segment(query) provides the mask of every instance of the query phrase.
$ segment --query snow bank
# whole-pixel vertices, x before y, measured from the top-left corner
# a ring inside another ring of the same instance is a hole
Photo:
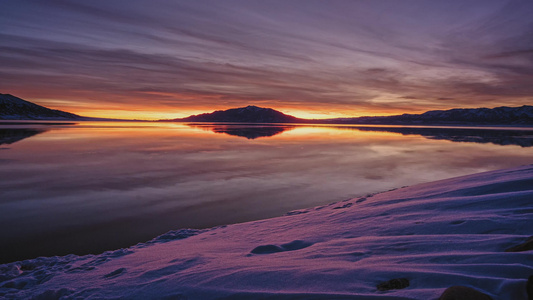
[[[437,299],[448,287],[457,285],[471,287],[495,299],[527,299],[526,288],[527,278],[533,274],[533,251],[509,252],[504,250],[525,242],[533,234],[533,165],[518,168],[484,173],[413,186],[320,207],[292,212],[284,217],[219,227],[207,230],[181,230],[170,232],[147,243],[98,255],[40,258],[0,265],[0,297],[9,298],[65,299],[78,298],[114,299],[119,298],[145,299],[150,298],[184,299]],[[397,288],[387,290],[389,285]]]

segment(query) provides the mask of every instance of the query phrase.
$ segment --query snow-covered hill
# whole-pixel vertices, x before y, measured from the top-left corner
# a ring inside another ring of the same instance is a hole
[[[168,233],[146,243],[97,255],[40,258],[0,265],[0,297],[18,299],[312,299],[436,299],[462,299],[528,300],[527,289],[533,294],[533,279],[527,280],[533,273],[533,241],[528,239],[533,233],[533,165],[512,169],[489,172],[423,184],[319,207],[290,212],[287,216],[202,230],[179,230]]]
[[[70,113],[58,110],[53,110],[24,100],[9,94],[0,94],[0,120],[75,120],[82,119],[82,117],[75,114]]]

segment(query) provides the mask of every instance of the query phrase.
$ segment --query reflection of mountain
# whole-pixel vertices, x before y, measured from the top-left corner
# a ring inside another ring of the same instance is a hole
[[[349,128],[354,128],[363,131],[368,131],[393,132],[405,135],[420,135],[428,139],[447,140],[455,142],[491,143],[499,145],[518,145],[522,147],[529,147],[533,146],[533,129],[519,130],[476,129],[464,128],[414,128],[392,127],[354,127],[350,126]],[[347,127],[339,127],[343,129]]]
[[[248,139],[254,139],[262,137],[270,137],[281,133],[287,130],[295,129],[295,126],[271,126],[235,125],[202,125],[198,125],[190,124],[189,126],[197,128],[205,129],[210,130],[216,133],[222,133],[235,136],[244,137]]]
[[[11,128],[9,129],[0,129],[0,145],[7,144],[11,144],[19,141],[47,131],[48,130],[42,129],[26,129],[28,128],[16,129]]]

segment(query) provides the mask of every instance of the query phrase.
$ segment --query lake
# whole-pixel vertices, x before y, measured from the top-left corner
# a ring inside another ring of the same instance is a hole
[[[279,216],[293,210],[321,205],[413,184],[457,176],[533,163],[533,128],[437,128],[382,126],[202,124],[151,122],[0,122],[0,239],[2,243],[0,263],[42,256],[97,253],[129,246],[149,240],[167,231],[182,228],[203,228]]]

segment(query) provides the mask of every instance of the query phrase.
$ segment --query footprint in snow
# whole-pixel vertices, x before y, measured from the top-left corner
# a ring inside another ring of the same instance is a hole
[[[361,203],[367,200],[367,197],[362,197],[357,200],[356,201],[355,203]]]
[[[123,274],[126,270],[125,268],[120,268],[116,270],[109,273],[105,275],[104,274],[104,278],[108,278],[106,279],[117,277]]]
[[[253,254],[270,254],[279,252],[292,251],[298,250],[309,247],[310,246],[314,244],[312,243],[300,240],[295,240],[291,242],[279,246],[270,244],[271,245],[262,245],[255,248],[250,252]]]
[[[341,206],[334,207],[333,209],[342,209],[351,207],[353,204],[351,203],[347,203]]]
[[[453,221],[449,224],[455,225],[459,225],[462,224],[466,222],[465,220],[455,220],[457,221]]]

